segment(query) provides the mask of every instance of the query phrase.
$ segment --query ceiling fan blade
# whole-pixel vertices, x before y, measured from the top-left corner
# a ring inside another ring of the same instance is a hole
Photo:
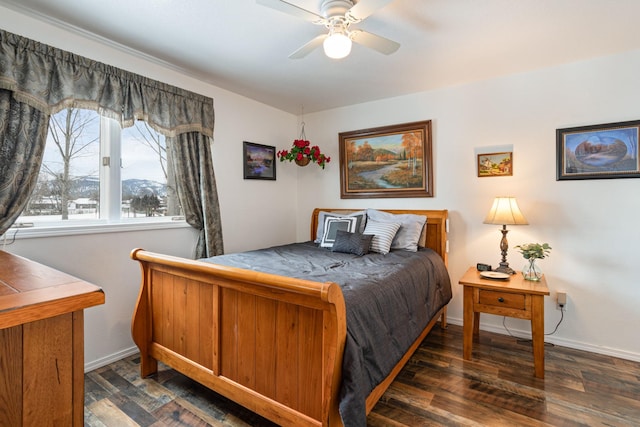
[[[377,10],[382,8],[395,0],[361,0],[351,8],[347,13],[357,21],[363,20],[369,16]]]
[[[398,50],[400,44],[396,42],[380,36],[361,30],[355,30],[350,33],[350,37],[352,41],[387,55],[391,54]]]
[[[289,56],[290,59],[300,59],[306,56],[322,44],[323,42],[328,36],[327,34],[323,34],[316,37],[307,43],[291,54]]]
[[[303,19],[315,23],[323,23],[325,18],[315,13],[299,7],[293,4],[287,2],[283,0],[256,0],[257,3],[262,5]]]

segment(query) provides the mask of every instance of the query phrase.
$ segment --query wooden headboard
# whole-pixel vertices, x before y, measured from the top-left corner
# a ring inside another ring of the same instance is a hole
[[[420,246],[430,248],[437,252],[442,258],[448,267],[447,238],[448,226],[447,228],[448,210],[396,210],[378,209],[381,211],[396,214],[410,214],[426,216],[427,220],[426,226],[423,230],[419,244]],[[318,222],[318,218],[321,211],[346,214],[363,210],[364,209],[357,209],[315,208],[312,214],[310,229],[311,240],[315,240]]]

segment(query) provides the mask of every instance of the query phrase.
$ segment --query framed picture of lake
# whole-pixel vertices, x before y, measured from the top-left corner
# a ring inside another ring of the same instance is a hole
[[[557,129],[556,134],[557,164],[557,180],[601,179],[614,178],[640,178],[640,166],[638,154],[638,142],[640,131],[640,121],[628,121],[624,122]]]
[[[433,182],[431,120],[339,133],[339,143],[341,198],[394,198],[417,197],[433,197]]]
[[[243,165],[244,179],[276,180],[276,164],[275,159],[276,155],[274,146],[270,146],[244,141],[243,144]]]

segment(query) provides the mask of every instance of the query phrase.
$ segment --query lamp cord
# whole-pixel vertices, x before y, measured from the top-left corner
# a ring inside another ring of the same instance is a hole
[[[20,229],[18,228],[17,227],[14,233],[10,242],[7,242],[8,230],[5,233],[3,237],[3,242],[2,247],[3,251],[5,247],[14,243],[17,235]]]
[[[512,338],[516,338],[518,343],[527,343],[532,341],[532,339],[521,338],[513,335],[506,325],[506,317],[508,316],[503,316],[503,327]],[[546,336],[554,335],[557,332],[558,328],[562,322],[564,317],[564,307],[561,307],[561,316],[554,329],[552,332],[543,334]],[[545,343],[545,345],[553,346],[553,343]]]

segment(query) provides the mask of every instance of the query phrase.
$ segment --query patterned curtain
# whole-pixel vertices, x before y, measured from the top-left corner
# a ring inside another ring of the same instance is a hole
[[[49,120],[49,115],[15,99],[11,91],[0,89],[0,237],[8,230],[24,209],[36,184],[43,156]]]
[[[213,171],[212,155],[209,138],[197,132],[179,134],[176,138],[167,138],[167,145],[174,168],[179,197],[186,215],[186,221],[193,227],[200,230],[195,257],[200,258],[223,254],[223,244],[215,178]]]
[[[187,221],[201,231],[201,235],[207,236],[204,243],[205,252],[216,254],[222,251],[222,237],[218,204],[210,152],[205,155],[202,151],[206,147],[210,151],[210,142],[213,137],[214,116],[213,99],[160,82],[59,49],[5,31],[0,29],[0,88],[12,91],[14,99],[45,113],[47,117],[65,108],[77,108],[90,109],[118,121],[123,128],[133,125],[136,120],[144,120],[159,133],[175,140],[177,144],[197,144],[193,147],[184,147],[185,150],[200,151],[203,157],[185,157],[185,161],[194,162],[187,165],[180,161],[172,162],[180,168],[192,171],[202,182],[207,183],[206,191],[188,188],[194,182],[180,183],[183,190],[179,195],[187,218],[204,217],[203,221]],[[16,188],[20,193],[19,199],[29,199],[31,187]],[[194,192],[201,195],[200,200],[181,200],[187,195]],[[12,220],[0,210],[0,224]],[[183,138],[183,134],[199,134],[198,139],[191,135]],[[30,139],[22,143],[34,144],[36,140]],[[21,126],[11,122],[8,126]],[[185,175],[178,170],[176,176]],[[23,148],[28,151],[36,148]],[[208,229],[215,225],[216,230]]]
[[[136,119],[144,120],[157,131],[168,137],[173,137],[181,133],[196,131],[212,138],[214,121],[213,99],[163,83],[4,31],[0,29],[0,87],[15,92],[15,98],[49,114],[53,114],[67,107],[90,109],[118,121],[122,127],[130,127]]]

